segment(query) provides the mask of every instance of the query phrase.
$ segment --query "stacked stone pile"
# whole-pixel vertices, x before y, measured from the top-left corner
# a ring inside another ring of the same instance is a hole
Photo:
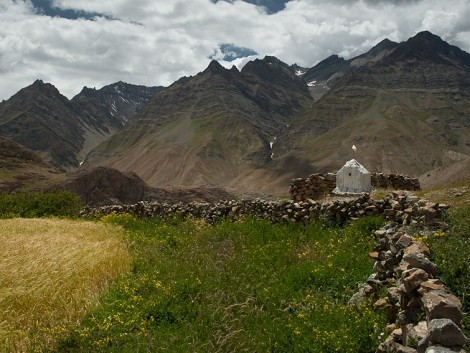
[[[336,173],[330,173],[322,174],[320,173],[315,173],[306,178],[296,178],[291,181],[289,192],[293,201],[304,201],[310,199],[317,200],[332,193],[336,186]],[[376,173],[371,173],[371,184],[373,188],[389,189],[394,190],[420,190],[420,184],[418,179],[409,177],[404,175]]]
[[[465,352],[462,348],[468,341],[462,331],[462,306],[460,300],[446,289],[440,281],[434,278],[439,268],[429,259],[429,250],[425,244],[416,240],[407,233],[407,228],[394,222],[390,222],[384,227],[374,233],[378,242],[375,251],[369,255],[376,260],[373,269],[374,273],[369,277],[367,284],[363,284],[357,294],[352,298],[352,302],[377,292],[379,288],[387,287],[387,296],[378,300],[375,306],[384,308],[388,314],[389,324],[386,330],[388,336],[375,353],[403,352],[401,353]]]

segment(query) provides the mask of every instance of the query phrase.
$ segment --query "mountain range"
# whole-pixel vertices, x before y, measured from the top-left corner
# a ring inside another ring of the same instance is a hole
[[[54,168],[66,171],[99,166],[111,167],[126,172],[134,172],[151,187],[170,185],[198,186],[205,185],[224,187],[236,194],[257,193],[276,195],[287,194],[290,179],[316,172],[336,171],[352,156],[351,145],[357,146],[356,159],[372,172],[399,173],[421,178],[423,185],[469,177],[468,164],[470,152],[470,55],[429,32],[422,32],[402,43],[383,40],[366,53],[348,60],[332,55],[310,69],[291,66],[271,56],[249,62],[240,70],[234,67],[228,70],[213,60],[204,71],[190,77],[183,77],[168,87],[142,87],[119,82],[98,90],[87,88],[70,100],[60,94],[56,88],[39,80],[0,104],[0,136],[34,151]]]

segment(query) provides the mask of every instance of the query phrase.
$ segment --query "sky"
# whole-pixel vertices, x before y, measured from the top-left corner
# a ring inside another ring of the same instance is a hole
[[[347,59],[363,53],[385,38],[401,43],[422,30],[428,30],[450,43],[470,53],[470,0],[464,0],[244,0],[10,0],[0,0],[0,100],[6,99],[38,79],[51,83],[70,99],[85,86],[99,88],[118,81],[149,86],[167,86],[183,76],[195,75],[204,70],[213,58],[226,67],[236,66],[240,69],[250,60],[272,55],[289,64],[311,67],[332,54],[337,54]]]

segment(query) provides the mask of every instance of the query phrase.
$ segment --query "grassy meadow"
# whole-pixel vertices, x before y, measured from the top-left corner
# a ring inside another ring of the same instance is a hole
[[[359,307],[348,305],[348,301],[357,288],[358,283],[365,280],[370,273],[372,264],[367,255],[375,242],[370,232],[381,224],[383,220],[375,218],[360,220],[344,228],[324,228],[321,224],[315,223],[305,225],[279,224],[274,225],[264,221],[222,222],[215,225],[208,225],[193,219],[168,221],[154,220],[138,220],[129,215],[103,217],[102,222],[122,226],[127,235],[132,261],[131,270],[128,275],[120,278],[94,309],[89,311],[83,321],[60,339],[56,348],[57,352],[272,352],[374,352],[379,342],[379,336],[385,326],[385,316],[371,309],[371,302]]]
[[[142,220],[129,215],[110,215],[87,221],[74,219],[78,201],[70,195],[60,193],[32,197],[0,195],[0,253],[0,352],[323,352],[375,352],[386,324],[385,314],[372,309],[373,298],[359,306],[347,304],[359,284],[372,272],[372,262],[367,255],[376,243],[371,233],[384,222],[379,218],[364,218],[340,227],[327,227],[319,223],[297,224],[276,224],[248,219],[237,222],[221,222],[211,225],[196,219]],[[421,237],[430,246],[434,260],[440,267],[439,276],[462,300],[468,334],[470,270],[468,266],[470,206],[453,208],[449,214],[447,228]],[[63,218],[47,218],[55,215]]]

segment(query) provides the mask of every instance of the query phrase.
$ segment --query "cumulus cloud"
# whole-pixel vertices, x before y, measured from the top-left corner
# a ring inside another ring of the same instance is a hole
[[[251,0],[247,1],[183,0],[53,0],[51,4],[59,10],[97,15],[75,19],[46,16],[34,8],[30,0],[0,0],[0,78],[3,83],[0,88],[0,99],[6,99],[38,78],[53,84],[64,94],[70,98],[79,92],[83,86],[99,87],[120,80],[131,83],[149,85],[168,85],[182,76],[194,75],[205,69],[212,57],[218,58],[227,67],[234,65],[240,68],[248,61],[266,55],[273,55],[288,63],[310,67],[331,54],[338,54],[347,58],[361,54],[385,38],[401,42],[423,30],[429,30],[451,43],[470,51],[470,3],[466,0],[454,0],[451,8],[440,0],[290,0]]]

